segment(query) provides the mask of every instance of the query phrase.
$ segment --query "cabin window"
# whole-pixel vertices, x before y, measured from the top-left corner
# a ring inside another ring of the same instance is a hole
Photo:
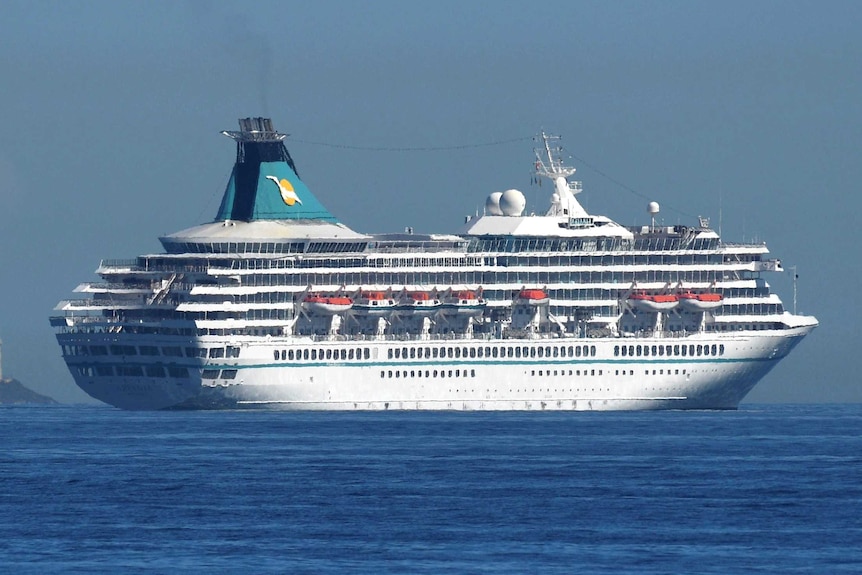
[[[164,367],[159,365],[151,365],[145,367],[145,372],[148,377],[165,377],[165,372]]]

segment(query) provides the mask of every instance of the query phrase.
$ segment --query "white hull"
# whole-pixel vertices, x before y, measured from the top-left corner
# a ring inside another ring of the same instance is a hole
[[[691,409],[735,409],[746,394],[812,327],[785,330],[715,336],[699,335],[686,338],[489,340],[318,342],[300,338],[239,343],[242,351],[237,359],[186,361],[191,376],[185,380],[139,377],[87,377],[71,369],[78,385],[93,397],[124,409],[207,408],[267,408],[300,410],[612,410]],[[469,357],[481,347],[485,351],[511,347],[595,349],[595,355],[558,357]],[[721,355],[632,357],[619,355],[619,347],[684,346],[723,349]],[[345,361],[330,359],[291,361],[272,358],[283,349],[324,351],[331,348],[335,353],[348,348],[369,349],[369,358]],[[468,357],[453,359],[409,358],[411,348],[421,355],[424,348],[458,349]],[[207,347],[228,343],[217,338],[206,338],[197,344]],[[408,359],[389,358],[389,350],[408,350]],[[226,370],[237,370],[231,379],[221,378]]]
[[[554,182],[550,206],[545,214],[525,214],[526,198],[515,188],[489,195],[484,215],[468,219],[458,234],[363,234],[348,228],[324,207],[301,180],[283,140],[268,118],[243,118],[238,131],[221,132],[236,141],[237,159],[214,221],[160,237],[164,253],[142,255],[132,260],[103,260],[97,272],[103,281],[78,286],[87,297],[60,301],[50,319],[75,382],[91,396],[125,409],[275,408],[279,409],[566,410],[733,409],[768,371],[817,325],[816,319],[788,313],[760,274],[783,271],[764,244],[726,244],[702,217],[696,226],[623,226],[605,216],[589,214],[575,198],[581,183],[566,179],[576,171],[563,163],[554,137],[541,133],[542,147],[536,149],[536,174]],[[678,309],[678,295],[723,299],[690,309]]]

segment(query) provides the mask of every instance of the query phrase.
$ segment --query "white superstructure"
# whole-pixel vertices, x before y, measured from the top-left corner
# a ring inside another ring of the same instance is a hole
[[[272,407],[287,409],[593,409],[735,408],[748,391],[817,324],[816,318],[788,314],[761,274],[782,269],[763,244],[725,244],[703,219],[695,225],[624,227],[606,217],[588,214],[576,199],[582,185],[570,179],[575,170],[562,164],[553,138],[542,133],[536,153],[536,174],[554,183],[549,210],[543,215],[524,214],[525,197],[518,189],[491,193],[483,216],[471,219],[457,235],[360,234],[339,223],[303,184],[280,135],[266,118],[241,119],[239,132],[224,132],[237,142],[237,160],[215,221],[160,238],[166,252],[123,261],[103,260],[97,271],[103,283],[85,283],[77,288],[86,298],[61,302],[51,321],[76,384],[93,397],[125,409]],[[659,208],[653,201],[648,208],[654,217]]]

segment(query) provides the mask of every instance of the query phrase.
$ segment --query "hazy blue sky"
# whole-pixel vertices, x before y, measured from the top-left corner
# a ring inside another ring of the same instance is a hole
[[[529,208],[544,208],[549,188],[530,188],[531,141],[459,151],[373,152],[321,146],[309,142],[375,147],[447,146],[528,137],[543,129],[563,135],[566,148],[595,169],[576,162],[586,192],[580,197],[587,209],[626,224],[647,223],[646,198],[660,202],[665,223],[694,223],[695,215],[709,216],[728,241],[766,240],[773,254],[799,270],[799,311],[816,315],[822,324],[748,397],[749,401],[862,401],[857,353],[859,349],[860,225],[862,166],[862,2],[578,2],[567,0],[536,2],[335,2],[158,2],[4,1],[0,23],[0,108],[4,132],[0,142],[0,319],[5,374],[62,401],[85,401],[65,367],[48,321],[52,308],[81,282],[91,280],[101,258],[126,258],[161,250],[156,237],[213,219],[234,159],[234,145],[218,131],[235,128],[238,116],[266,115],[293,137],[287,143],[306,183],[337,217],[358,231],[453,232],[492,192],[516,186],[527,193]],[[767,277],[790,309],[792,302],[791,273]]]

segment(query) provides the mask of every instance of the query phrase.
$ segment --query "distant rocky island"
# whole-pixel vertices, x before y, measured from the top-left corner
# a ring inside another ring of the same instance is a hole
[[[0,405],[13,405],[36,404],[46,405],[53,404],[58,404],[55,400],[47,396],[42,395],[35,392],[26,387],[17,380],[13,378],[2,378],[0,381]]]

